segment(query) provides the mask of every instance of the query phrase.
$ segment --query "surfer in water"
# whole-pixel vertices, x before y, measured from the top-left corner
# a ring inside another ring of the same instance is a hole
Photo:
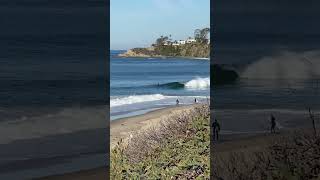
[[[271,119],[270,123],[271,121],[271,133],[275,133],[275,129],[276,125],[275,117],[271,114],[270,121]]]
[[[179,104],[179,100],[177,98],[176,103],[177,107]]]

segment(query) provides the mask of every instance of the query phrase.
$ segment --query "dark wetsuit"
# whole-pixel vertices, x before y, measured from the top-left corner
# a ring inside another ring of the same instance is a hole
[[[275,129],[276,125],[275,118],[272,114],[271,117],[271,133],[275,133]]]
[[[212,125],[213,129],[213,139],[214,141],[219,140],[219,137],[220,125],[216,119],[215,122],[214,121]]]

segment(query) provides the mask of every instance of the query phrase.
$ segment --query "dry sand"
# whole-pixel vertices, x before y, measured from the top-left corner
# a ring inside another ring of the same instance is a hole
[[[125,139],[129,137],[130,135],[134,136],[138,132],[151,127],[155,127],[160,124],[159,122],[166,119],[172,115],[181,113],[181,112],[190,110],[190,109],[194,106],[191,105],[187,106],[181,106],[166,108],[158,110],[153,111],[145,114],[132,117],[115,120],[110,122],[110,145],[111,149],[120,139]]]
[[[281,134],[275,134],[265,133],[263,134],[257,134],[237,135],[225,135],[224,138],[225,140],[220,142],[213,145],[213,148],[211,148],[211,152],[215,154],[227,154],[231,152],[235,152],[240,150],[244,151],[248,151],[262,149],[268,146],[269,145],[281,136],[282,132]]]

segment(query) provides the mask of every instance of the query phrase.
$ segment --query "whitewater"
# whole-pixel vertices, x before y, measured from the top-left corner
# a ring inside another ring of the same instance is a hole
[[[172,100],[181,99],[186,100],[186,104],[190,103],[194,101],[194,98],[202,99],[208,98],[205,96],[166,96],[162,94],[149,94],[145,95],[133,95],[121,97],[115,96],[117,97],[113,97],[110,101],[110,107],[116,107],[131,104],[149,102],[154,102],[162,100],[164,101],[161,102],[166,102],[163,100],[170,100],[173,102],[176,102]],[[198,77],[196,78],[181,84],[183,84],[186,89],[209,89],[210,87],[210,79],[209,77],[205,78]],[[167,103],[167,105],[173,104],[171,103]]]
[[[210,96],[210,80],[209,76],[210,62],[206,60],[173,58],[167,59],[154,58],[150,59],[144,58],[120,58],[115,55],[111,57],[111,67],[110,108],[110,119],[115,120],[120,118],[143,114],[152,110],[164,108],[176,105],[176,100],[179,99],[179,104],[184,105],[193,104],[197,99],[197,102],[207,102]]]

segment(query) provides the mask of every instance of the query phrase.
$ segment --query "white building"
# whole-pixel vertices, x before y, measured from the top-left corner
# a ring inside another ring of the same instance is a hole
[[[176,46],[192,43],[196,42],[196,40],[192,38],[188,38],[187,40],[180,40],[172,42],[170,41],[169,40],[164,42],[163,45],[166,46],[173,45],[171,46]]]
[[[176,41],[171,44],[174,46],[179,46],[180,44]]]
[[[181,45],[187,44],[186,43],[186,41],[184,40],[180,40],[177,42]]]
[[[188,38],[186,41],[186,43],[189,43],[187,44],[192,43],[196,42],[196,40],[192,38]]]

